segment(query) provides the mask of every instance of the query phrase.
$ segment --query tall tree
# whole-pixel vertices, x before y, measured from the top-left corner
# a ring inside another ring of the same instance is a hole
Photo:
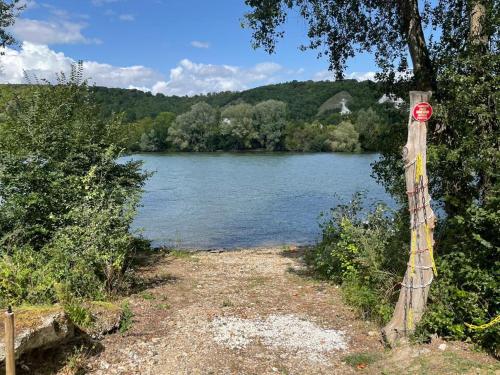
[[[263,47],[270,53],[274,52],[277,39],[284,36],[283,26],[291,12],[297,11],[307,22],[310,43],[301,49],[321,49],[319,55],[328,55],[330,62],[330,68],[335,71],[337,78],[341,78],[348,58],[352,57],[358,52],[374,52],[376,61],[381,70],[378,77],[389,83],[399,82],[408,84],[397,86],[421,91],[421,97],[429,97],[427,91],[434,91],[438,101],[448,97],[448,104],[451,86],[438,77],[450,75],[450,69],[461,75],[468,69],[477,74],[479,65],[464,61],[464,57],[471,58],[484,55],[488,67],[494,61],[499,45],[499,13],[500,5],[498,0],[438,1],[398,0],[394,2],[373,0],[245,0],[252,9],[246,16],[247,24],[253,31],[254,47]],[[465,207],[462,197],[453,190],[464,191],[466,197],[472,197],[491,183],[492,174],[485,170],[487,177],[483,183],[481,164],[475,164],[471,176],[475,181],[468,183],[463,179],[452,186],[451,194]],[[382,165],[396,167],[388,171],[379,165],[378,172],[383,171],[383,177],[390,190],[403,193],[404,180],[394,176],[401,173],[401,162],[395,163],[394,153],[382,160]],[[463,135],[449,128],[449,119],[443,118],[439,128],[440,135],[431,134],[434,141],[462,146]],[[488,96],[488,104],[479,112],[475,112],[476,122],[489,124],[489,115],[495,116],[495,96]],[[430,178],[429,187],[435,182],[439,187],[452,181],[449,175],[458,174],[445,167],[435,179]],[[390,343],[400,334],[393,329],[401,329],[406,335],[407,327],[390,325],[385,332]],[[393,321],[407,310],[398,304]],[[483,205],[479,196],[469,202],[478,208]],[[437,197],[445,200],[450,191],[445,191]],[[411,331],[421,316],[420,312],[410,327]],[[411,58],[411,67],[405,56],[409,54]],[[424,307],[427,296],[426,291],[423,295]],[[423,3],[423,12],[418,8]],[[394,84],[390,90],[397,90]],[[400,296],[400,302],[407,299]],[[432,239],[427,247],[432,246]],[[471,189],[473,183],[478,185]],[[469,132],[461,129],[464,134]]]

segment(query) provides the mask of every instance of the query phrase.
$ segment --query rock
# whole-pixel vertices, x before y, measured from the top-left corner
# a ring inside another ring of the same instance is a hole
[[[58,345],[74,336],[74,325],[69,320],[62,308],[58,306],[52,307],[34,308],[26,308],[15,311],[15,321],[16,331],[15,346],[16,358],[18,358],[23,354],[35,349],[48,348]],[[0,362],[5,361],[5,348],[3,326],[1,324],[0,335]]]
[[[445,343],[443,343],[439,345],[438,348],[439,350],[444,351],[446,350],[447,346]]]
[[[93,323],[91,327],[78,327],[94,339],[100,339],[107,334],[116,331],[120,325],[122,317],[122,308],[109,302],[101,302],[93,301],[85,306],[90,310],[93,319]]]
[[[369,331],[368,334],[368,336],[373,337],[378,335],[379,334],[375,331]]]

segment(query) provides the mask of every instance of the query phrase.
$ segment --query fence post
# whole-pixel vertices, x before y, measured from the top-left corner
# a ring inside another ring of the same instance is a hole
[[[14,314],[10,305],[5,313],[5,357],[6,371],[6,375],[15,375],[15,335],[14,318]]]

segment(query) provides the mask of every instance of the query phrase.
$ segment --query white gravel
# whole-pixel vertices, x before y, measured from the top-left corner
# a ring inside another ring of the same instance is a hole
[[[347,350],[347,341],[344,332],[331,329],[324,329],[309,321],[300,318],[294,315],[271,315],[264,319],[243,319],[236,317],[217,317],[210,324],[214,340],[218,343],[232,349],[243,349],[252,342],[258,339],[266,346],[305,355],[312,361],[323,362],[327,353],[336,350]]]

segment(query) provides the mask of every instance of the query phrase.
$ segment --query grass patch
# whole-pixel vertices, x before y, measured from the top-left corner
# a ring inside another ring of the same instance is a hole
[[[71,321],[80,327],[86,328],[90,328],[94,323],[94,318],[92,315],[91,311],[82,305],[76,302],[71,302],[73,303],[65,304],[64,309]]]
[[[143,292],[142,294],[141,292],[141,297],[146,300],[155,300],[156,298],[152,293],[148,292]]]
[[[346,363],[352,367],[359,369],[363,369],[369,365],[374,363],[382,358],[382,354],[378,353],[370,352],[363,352],[359,353],[355,353],[347,355],[343,359]]]
[[[224,299],[221,306],[224,307],[230,307],[234,306],[233,302],[231,300],[226,298],[227,299]]]

